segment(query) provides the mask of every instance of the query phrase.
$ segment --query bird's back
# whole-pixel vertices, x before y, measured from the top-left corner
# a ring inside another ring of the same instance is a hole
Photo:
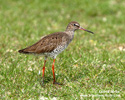
[[[47,53],[51,52],[60,46],[64,46],[65,49],[65,45],[68,45],[69,43],[70,38],[69,40],[70,37],[64,32],[58,32],[56,33],[55,33],[45,36],[40,40],[34,44],[33,45],[21,50],[18,51],[21,53],[26,53],[24,54],[35,53],[33,54]]]

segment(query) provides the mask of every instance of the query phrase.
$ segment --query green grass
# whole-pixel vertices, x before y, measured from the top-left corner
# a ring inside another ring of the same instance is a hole
[[[125,30],[125,1],[123,0],[83,0],[74,0],[70,1],[66,0],[29,0],[0,0],[0,99],[6,100],[13,99],[48,99],[67,99],[65,100],[73,99],[103,99],[105,100],[110,99],[114,99],[118,100],[124,99],[125,95]],[[55,66],[56,80],[61,83],[65,84],[61,86],[51,84],[53,83],[52,71],[52,60],[50,57],[47,61],[45,75],[45,86],[42,88],[40,84],[42,73],[39,75],[39,70],[42,71],[43,61],[44,63],[44,57],[39,56],[27,55],[19,54],[17,51],[36,42],[43,36],[51,33],[60,31],[64,31],[67,25],[71,21],[76,21],[80,23],[82,27],[83,27],[96,33],[93,35],[83,31],[76,31],[75,35],[73,40],[66,50],[57,56]]]

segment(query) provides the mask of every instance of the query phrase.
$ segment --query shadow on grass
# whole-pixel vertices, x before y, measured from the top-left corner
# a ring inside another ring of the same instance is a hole
[[[53,79],[49,77],[44,77],[44,82],[43,84],[43,79],[40,75],[38,78],[39,84],[40,82],[41,87],[45,87],[45,85],[51,81],[52,81],[51,84],[56,85],[61,85],[59,86],[65,85],[63,83],[59,83],[57,82],[53,83]]]
[[[44,84],[43,81],[43,77],[39,76],[38,75],[38,80],[42,88],[43,87],[45,87],[43,86],[48,83],[53,79],[49,77],[44,77]]]

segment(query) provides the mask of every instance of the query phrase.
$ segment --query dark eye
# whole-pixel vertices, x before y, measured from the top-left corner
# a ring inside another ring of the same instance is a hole
[[[79,27],[79,25],[77,24],[73,24],[74,26]]]
[[[77,26],[75,23],[74,26]]]

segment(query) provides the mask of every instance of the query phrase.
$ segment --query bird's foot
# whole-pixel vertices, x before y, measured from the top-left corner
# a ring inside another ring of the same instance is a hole
[[[58,85],[64,85],[62,83],[54,82],[53,83],[53,84]]]
[[[43,88],[44,86],[44,82],[42,81],[40,81],[40,84]]]

